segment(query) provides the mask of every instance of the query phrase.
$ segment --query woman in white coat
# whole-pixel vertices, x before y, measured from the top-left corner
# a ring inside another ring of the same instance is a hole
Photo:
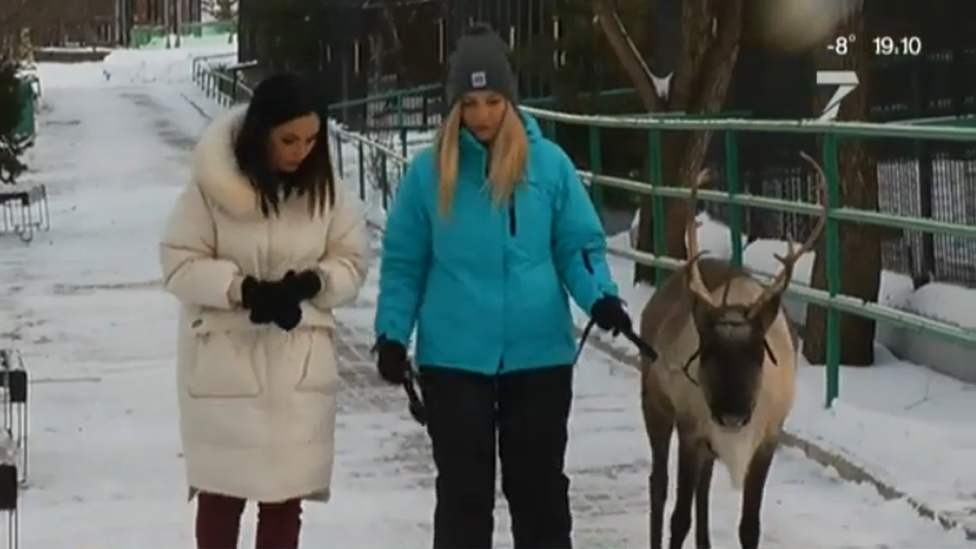
[[[332,310],[355,299],[368,269],[368,249],[363,210],[359,201],[337,186],[330,161],[324,117],[318,116],[318,104],[305,82],[292,75],[275,75],[259,84],[249,105],[215,121],[204,133],[193,155],[192,176],[171,213],[160,250],[165,289],[181,302],[178,332],[177,374],[181,432],[190,496],[197,497],[196,534],[198,549],[237,548],[241,515],[248,500],[259,503],[255,549],[291,549],[298,548],[302,499],[327,500],[332,472],[338,375],[333,337],[335,326]]]

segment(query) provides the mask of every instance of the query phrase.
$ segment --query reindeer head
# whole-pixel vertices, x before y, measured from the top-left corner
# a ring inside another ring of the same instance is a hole
[[[707,180],[707,171],[702,171],[692,186],[688,222],[686,230],[687,265],[684,272],[685,282],[691,296],[691,315],[699,340],[699,347],[692,359],[697,357],[699,364],[697,379],[715,423],[723,428],[738,429],[750,423],[761,385],[763,369],[768,359],[775,365],[775,357],[770,356],[766,338],[768,330],[780,313],[782,297],[790,282],[796,261],[811,249],[824,228],[826,219],[824,212],[806,242],[798,248],[789,242],[787,255],[775,257],[782,265],[781,269],[759,297],[749,303],[727,303],[728,293],[732,279],[722,281],[712,292],[705,286],[699,266],[701,255],[698,251],[695,214],[698,188]],[[802,157],[814,166],[820,179],[819,189],[822,198],[826,182],[822,169],[811,157],[801,153]],[[723,295],[720,301],[712,297],[720,291]]]

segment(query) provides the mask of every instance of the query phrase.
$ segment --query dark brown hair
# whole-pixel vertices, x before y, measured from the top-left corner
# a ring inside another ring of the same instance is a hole
[[[335,201],[335,180],[329,148],[325,102],[316,97],[309,82],[296,74],[280,73],[263,80],[255,89],[234,144],[234,154],[239,169],[251,182],[259,196],[262,213],[267,217],[273,213],[278,215],[282,189],[307,199],[310,215],[323,214]],[[294,173],[284,174],[275,170],[270,161],[269,148],[270,134],[274,128],[310,114],[316,114],[321,122],[320,132],[309,154]]]

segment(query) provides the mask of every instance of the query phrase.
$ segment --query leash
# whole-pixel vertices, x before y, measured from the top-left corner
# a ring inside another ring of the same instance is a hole
[[[417,388],[419,384],[417,380],[417,373],[414,368],[412,362],[408,359],[405,378],[402,385],[408,398],[408,407],[410,414],[416,422],[422,426],[426,426],[427,422],[427,410]]]
[[[657,351],[649,344],[645,341],[631,328],[627,330],[613,333],[614,336],[619,335],[623,336],[637,348],[641,356],[653,362],[659,358]],[[582,331],[581,338],[574,357],[573,365],[577,364],[583,351],[587,341],[595,324],[594,320],[590,319]]]
[[[427,410],[418,390],[417,372],[414,368],[412,362],[408,360],[406,374],[402,386],[408,399],[408,407],[410,414],[415,421],[422,426],[427,425]],[[643,357],[653,362],[657,360],[659,356],[655,349],[638,335],[632,328],[612,335],[622,335],[635,346]],[[572,365],[574,366],[578,363],[587,341],[595,324],[591,318],[583,329],[574,357]]]

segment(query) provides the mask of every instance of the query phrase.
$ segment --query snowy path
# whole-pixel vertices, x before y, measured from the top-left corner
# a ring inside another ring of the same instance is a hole
[[[84,85],[59,86],[62,68],[43,67],[46,107],[40,115],[40,140],[34,154],[35,180],[51,188],[54,229],[27,247],[13,239],[0,241],[0,345],[22,348],[34,380],[31,397],[31,483],[23,498],[22,548],[129,547],[147,548],[191,547],[191,507],[185,504],[176,422],[172,359],[175,303],[159,289],[155,243],[164,217],[185,178],[185,156],[198,128],[189,129],[171,88],[159,83],[119,88],[92,78]],[[341,313],[344,363],[336,477],[332,504],[306,508],[306,545],[376,548],[429,546],[432,472],[424,433],[409,420],[400,391],[378,385],[364,348],[376,293],[375,268],[357,306]],[[646,547],[647,448],[640,419],[634,371],[589,351],[578,373],[570,462],[578,546]],[[793,451],[783,451],[774,465],[765,512],[765,547],[805,547],[967,547],[967,543],[919,517],[902,502],[886,503],[869,488],[849,485]],[[717,474],[713,502],[713,538],[718,546],[734,546],[738,503],[724,474]],[[498,545],[507,545],[507,517],[498,512]],[[100,75],[98,65],[69,69]]]

